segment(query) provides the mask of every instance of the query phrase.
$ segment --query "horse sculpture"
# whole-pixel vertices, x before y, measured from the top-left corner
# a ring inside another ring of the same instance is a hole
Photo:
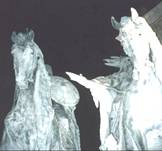
[[[5,126],[1,144],[1,149],[6,150],[10,149],[13,150],[62,150],[73,149],[80,150],[80,145],[79,130],[76,122],[74,114],[75,106],[79,100],[79,94],[77,90],[71,82],[61,77],[55,76],[52,75],[52,71],[49,65],[45,65],[42,52],[38,46],[34,41],[34,33],[35,32],[31,31],[24,33],[12,33],[12,40],[14,44],[12,48],[12,53],[14,60],[14,66],[16,82],[14,101],[12,109],[8,114],[5,120]]]
[[[124,51],[130,58],[133,64],[133,69],[132,80],[129,87],[125,87],[124,92],[125,90],[124,97],[122,107],[123,108],[122,126],[120,141],[120,145],[119,149],[134,150],[162,150],[162,88],[162,72],[160,67],[162,63],[161,56],[162,58],[162,47],[160,43],[155,34],[151,28],[147,23],[144,18],[140,17],[135,9],[131,7],[131,17],[122,17],[120,23],[117,22],[113,16],[112,19],[112,24],[115,29],[119,30],[119,34],[117,38],[120,42],[123,47]]]
[[[126,62],[120,63],[119,58],[115,60],[115,58],[109,59],[107,65],[121,66],[119,72],[113,74],[106,77],[98,77],[92,80],[88,80],[82,76],[67,72],[71,79],[90,89],[97,108],[98,106],[98,100],[100,104],[100,136],[101,144],[100,149],[103,150],[140,150],[162,150],[162,84],[162,72],[160,67],[162,63],[161,56],[162,58],[162,47],[155,34],[147,23],[144,18],[140,17],[135,9],[131,8],[131,17],[122,17],[120,23],[117,22],[113,16],[111,19],[112,24],[115,29],[119,30],[119,35],[115,38],[120,41],[126,55],[128,55]]]

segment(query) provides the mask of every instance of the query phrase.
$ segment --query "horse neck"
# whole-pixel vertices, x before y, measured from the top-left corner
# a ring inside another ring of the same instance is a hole
[[[154,71],[154,67],[152,63],[150,62],[146,65],[148,66],[143,66],[143,68],[139,68],[141,69],[135,67],[133,71],[133,80],[131,84],[131,89],[132,87],[135,91],[135,89],[142,92],[143,92],[145,88],[146,92],[148,87],[149,89],[153,87],[160,87],[161,84]]]
[[[40,60],[40,62],[38,64],[37,70],[35,76],[34,90],[33,95],[33,100],[35,104],[36,109],[37,111],[42,109],[43,107],[47,107],[52,106],[50,99],[50,90],[51,84],[50,77],[49,77],[45,67],[45,65],[43,61],[44,60]]]
[[[152,31],[152,35],[150,36],[151,38],[150,37],[149,42],[150,50],[152,54],[152,58],[155,70],[155,73],[158,78],[161,84],[162,82],[162,72],[161,68],[162,60],[162,46],[155,33]]]

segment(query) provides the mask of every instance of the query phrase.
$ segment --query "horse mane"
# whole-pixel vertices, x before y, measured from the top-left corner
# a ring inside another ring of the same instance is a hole
[[[119,68],[119,72],[125,72],[129,70],[127,69],[133,68],[133,64],[130,57],[126,56],[118,56],[120,57],[116,56],[111,56],[110,58],[104,59],[105,62],[103,63],[107,66],[111,66],[114,67]]]

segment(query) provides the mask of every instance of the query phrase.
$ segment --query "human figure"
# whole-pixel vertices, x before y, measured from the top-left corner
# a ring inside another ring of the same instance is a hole
[[[129,57],[123,56],[124,57],[120,57],[114,56],[116,57],[112,57],[109,59],[105,59],[106,63],[105,62],[106,65],[115,67],[119,68],[119,71],[111,75],[105,76],[100,76],[95,78],[91,80],[87,80],[86,78],[81,75],[79,76],[75,74],[67,72],[67,73],[71,79],[75,81],[89,89],[93,98],[95,104],[97,109],[99,106],[100,112],[100,142],[101,140],[100,150],[107,150],[116,149],[118,148],[117,143],[119,140],[118,135],[119,137],[119,131],[118,133],[120,118],[120,105],[123,98],[123,93],[124,93],[123,89],[127,88],[129,86],[131,79],[133,67]]]

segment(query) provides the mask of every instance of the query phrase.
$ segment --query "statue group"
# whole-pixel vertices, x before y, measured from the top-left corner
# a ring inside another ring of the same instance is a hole
[[[66,72],[70,79],[77,82],[90,90],[93,99],[96,106],[100,111],[100,138],[101,144],[99,150],[162,150],[162,72],[161,68],[162,60],[162,47],[155,34],[144,18],[140,17],[135,9],[131,7],[131,17],[122,17],[119,23],[112,16],[111,22],[114,29],[118,30],[119,34],[116,38],[121,44],[126,56],[113,56],[105,60],[105,65],[111,66],[119,68],[119,71],[107,76],[100,76],[90,80],[82,75],[78,75],[70,72]],[[14,99],[12,108],[4,120],[5,126],[1,143],[1,150],[56,150],[81,150],[80,145],[80,134],[74,113],[76,106],[79,101],[79,93],[75,86],[68,80],[62,77],[54,76],[50,65],[45,64],[42,52],[38,46],[34,41],[34,31],[28,31],[25,33],[13,33],[11,37],[13,44],[11,53],[14,59],[14,66],[16,83]]]

